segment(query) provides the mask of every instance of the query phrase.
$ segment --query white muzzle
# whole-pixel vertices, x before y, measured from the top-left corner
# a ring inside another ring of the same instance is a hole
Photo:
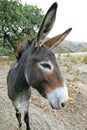
[[[63,86],[65,87],[61,87],[57,88],[51,92],[52,93],[47,94],[47,98],[49,102],[52,107],[52,108],[56,109],[60,109],[64,107],[65,105],[65,103],[68,99],[68,93],[66,85]]]

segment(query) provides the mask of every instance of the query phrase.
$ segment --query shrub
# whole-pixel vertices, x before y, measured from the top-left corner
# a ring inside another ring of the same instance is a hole
[[[82,62],[86,64],[87,64],[87,56],[84,57]]]

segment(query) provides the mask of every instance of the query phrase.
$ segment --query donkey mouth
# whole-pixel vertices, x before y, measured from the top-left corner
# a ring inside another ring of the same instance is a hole
[[[61,103],[61,104],[57,106],[53,106],[50,102],[50,104],[52,108],[53,109],[57,110],[61,109],[65,107],[65,103]]]

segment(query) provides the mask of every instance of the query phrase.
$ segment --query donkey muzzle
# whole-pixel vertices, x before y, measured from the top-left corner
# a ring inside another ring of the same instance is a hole
[[[55,89],[56,90],[50,91],[52,92],[48,94],[47,97],[48,100],[50,104],[53,109],[60,109],[64,107],[65,105],[65,103],[68,99],[68,93],[67,88],[65,85],[64,87],[60,87]]]

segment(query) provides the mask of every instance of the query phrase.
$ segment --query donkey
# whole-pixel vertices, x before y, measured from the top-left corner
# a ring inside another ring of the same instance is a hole
[[[16,111],[16,116],[19,123],[19,129],[20,129],[22,125],[21,118],[21,114],[20,109],[22,104],[23,105],[24,117],[24,121],[26,125],[26,130],[30,130],[29,121],[28,109],[29,107],[29,99],[31,95],[31,86],[37,90],[42,96],[48,99],[49,103],[53,109],[59,109],[64,107],[65,105],[65,103],[68,99],[68,95],[67,88],[64,82],[64,80],[59,68],[56,58],[54,54],[51,50],[52,49],[62,42],[67,35],[69,34],[72,29],[70,28],[61,34],[54,37],[46,41],[45,39],[48,34],[51,30],[54,24],[55,18],[56,18],[57,6],[58,6],[56,2],[52,4],[52,5],[47,12],[44,18],[40,28],[37,34],[37,37],[28,41],[25,47],[22,49],[21,54],[18,59],[12,66],[8,74],[7,79],[8,91],[8,95],[11,100],[14,107]]]

